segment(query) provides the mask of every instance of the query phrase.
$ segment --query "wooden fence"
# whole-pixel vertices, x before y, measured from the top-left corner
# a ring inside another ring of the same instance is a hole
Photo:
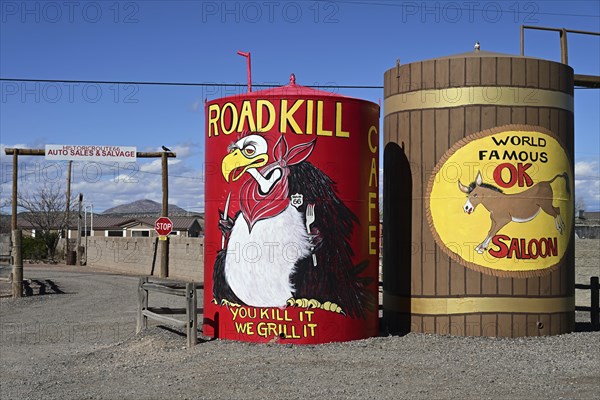
[[[592,329],[600,329],[600,288],[599,277],[593,276],[595,277],[590,277],[590,285],[580,284],[576,284],[574,289],[591,290],[590,307],[580,306],[576,307],[576,311],[586,311],[590,312],[590,317]]]
[[[203,309],[197,309],[197,289],[203,289],[203,283],[167,281],[154,281],[150,282],[148,277],[141,277],[139,281],[138,290],[138,302],[137,325],[136,333],[140,333],[142,330],[147,328],[147,322],[148,318],[156,320],[165,324],[185,328],[187,337],[187,344],[188,348],[195,346],[197,342],[198,311],[203,312]],[[149,291],[178,296],[185,297],[187,305],[183,308],[153,307],[149,307]],[[166,315],[185,315],[185,320],[174,318]]]

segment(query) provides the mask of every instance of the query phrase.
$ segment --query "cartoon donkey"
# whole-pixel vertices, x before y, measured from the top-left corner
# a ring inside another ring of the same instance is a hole
[[[490,184],[484,183],[479,171],[475,181],[468,186],[463,185],[459,180],[458,185],[461,191],[467,194],[467,200],[462,209],[468,214],[473,213],[478,205],[482,204],[490,213],[491,227],[485,240],[474,249],[481,254],[486,250],[491,240],[499,230],[512,221],[521,223],[533,220],[542,210],[554,218],[556,228],[561,235],[565,225],[560,215],[560,208],[552,206],[553,198],[553,191],[550,184],[560,177],[565,179],[567,193],[570,195],[569,180],[567,173],[558,174],[549,181],[542,181],[519,193],[511,194],[506,194],[500,189]]]

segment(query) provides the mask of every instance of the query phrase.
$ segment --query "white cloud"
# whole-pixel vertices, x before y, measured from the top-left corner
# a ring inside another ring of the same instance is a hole
[[[597,160],[590,160],[586,161],[579,161],[575,163],[575,188],[577,203],[581,203],[582,202],[586,210],[595,211],[600,210],[600,162]]]
[[[598,161],[579,161],[575,163],[575,173],[576,179],[582,176],[593,176],[598,177],[600,173],[600,165]]]
[[[139,170],[143,172],[147,172],[160,173],[162,170],[162,161],[159,157],[158,159],[155,159],[148,163],[138,163],[139,169]]]
[[[100,212],[114,206],[145,198],[160,202],[162,197],[161,159],[138,159],[137,163],[91,162],[73,162],[71,192],[74,194],[83,193],[85,203],[94,205],[94,212]],[[169,202],[198,213],[203,210],[203,161],[201,157],[201,145],[192,143],[184,143],[171,146],[178,155],[176,159],[169,159]],[[59,184],[66,188],[67,171],[66,162],[50,162],[41,157],[22,157],[19,164],[19,189],[26,189],[33,191],[44,183]],[[1,159],[0,170],[1,176],[0,195],[3,199],[11,196],[12,180],[12,160],[10,156],[6,156]],[[15,145],[0,144],[0,150],[4,153],[4,147],[15,147]],[[10,209],[3,209],[2,212],[10,212]],[[150,151],[158,151],[155,149],[146,149]]]
[[[189,157],[190,156],[194,153],[194,149],[189,145],[181,145],[179,146],[174,146],[172,150],[176,153],[177,159],[178,160]]]
[[[160,202],[162,197],[161,159],[138,159],[137,163],[87,163],[73,162],[72,193],[83,193],[86,202],[94,204],[94,211],[100,212],[108,208],[133,201],[146,198]],[[168,145],[178,154],[176,159],[169,159],[169,202],[191,211],[201,212],[204,207],[204,180],[205,168],[203,162],[203,150],[200,144],[190,142]],[[19,174],[19,187],[32,190],[46,182],[65,186],[67,173],[66,162],[50,162],[41,157],[21,157],[20,161]],[[578,160],[575,165],[575,189],[577,200],[583,200],[587,210],[600,210],[600,163],[598,159]],[[11,197],[12,161],[10,156],[4,155],[4,148],[9,147],[33,147],[22,144],[0,144],[0,179],[0,195],[2,199]],[[380,194],[383,186],[382,167],[378,172]],[[219,168],[209,167],[207,173],[220,173]],[[148,148],[143,151],[159,151],[155,148]],[[2,212],[10,212],[10,209],[3,209]]]
[[[179,160],[187,158],[191,156],[200,155],[202,147],[200,143],[186,142],[187,143],[176,144],[167,146],[172,152],[176,153],[176,160]],[[162,147],[155,147],[153,148],[148,148],[145,150],[155,152],[161,152],[163,151]],[[169,162],[175,159],[173,158],[169,158]]]

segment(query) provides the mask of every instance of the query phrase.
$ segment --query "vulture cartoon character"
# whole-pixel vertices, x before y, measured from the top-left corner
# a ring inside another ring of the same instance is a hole
[[[334,182],[324,173],[307,161],[315,146],[317,139],[290,147],[282,134],[271,150],[265,137],[259,133],[246,133],[228,147],[229,152],[222,161],[222,174],[227,183],[240,180],[239,211],[234,217],[228,216],[229,198],[220,217],[219,227],[223,235],[223,247],[217,254],[213,271],[213,293],[216,304],[268,307],[302,306],[342,313],[347,316],[365,318],[365,312],[374,308],[374,297],[366,288],[372,279],[359,276],[369,264],[366,260],[355,265],[351,261],[353,254],[349,241],[357,218],[336,195]]]

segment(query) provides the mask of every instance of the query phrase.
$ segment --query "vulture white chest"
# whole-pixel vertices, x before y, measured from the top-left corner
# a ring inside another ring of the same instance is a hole
[[[285,305],[287,300],[293,296],[295,289],[290,281],[290,276],[293,272],[297,261],[310,255],[310,243],[303,216],[298,210],[290,206],[278,215],[256,222],[251,232],[241,212],[236,219],[229,238],[225,263],[225,276],[230,287],[239,298],[248,305],[258,307],[280,307]]]

